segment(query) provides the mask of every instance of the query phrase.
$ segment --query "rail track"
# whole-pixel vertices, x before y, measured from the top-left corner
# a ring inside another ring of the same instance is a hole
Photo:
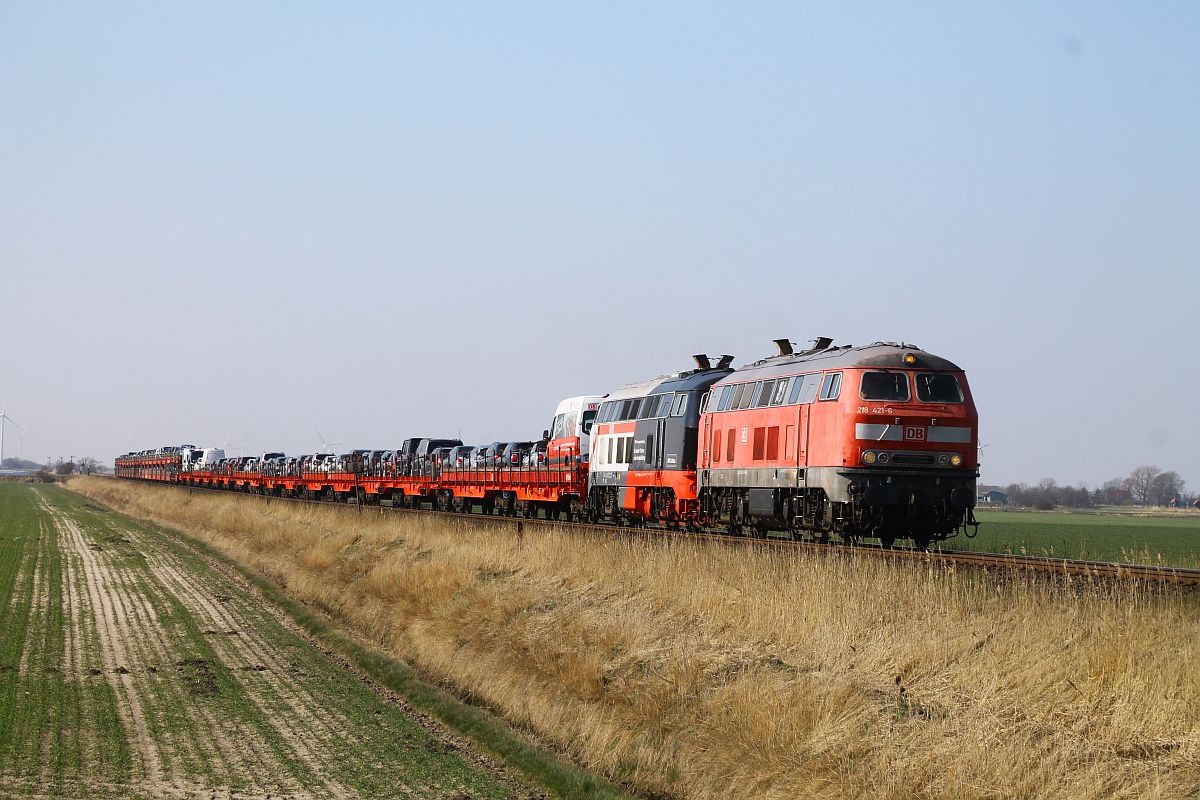
[[[829,544],[770,537],[765,538],[714,532],[693,532],[662,527],[635,527],[549,519],[401,507],[350,502],[342,503],[316,499],[293,498],[214,488],[185,486],[157,481],[138,482],[184,491],[253,498],[265,503],[282,502],[342,509],[349,513],[399,513],[444,518],[461,522],[489,523],[508,522],[520,529],[541,527],[566,528],[595,533],[630,535],[654,535],[693,540],[703,540],[732,545],[751,545],[760,547],[809,549],[825,552],[839,550],[913,562],[954,564],[977,568],[1032,572],[1047,575],[1070,576],[1200,587],[1200,569],[1155,565],[1064,559],[1050,557],[934,549],[926,550],[858,544],[851,545]]]

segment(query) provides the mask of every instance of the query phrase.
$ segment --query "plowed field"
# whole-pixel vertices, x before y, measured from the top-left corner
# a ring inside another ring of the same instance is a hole
[[[186,546],[54,487],[0,485],[0,795],[28,797],[321,797],[502,798],[527,793],[463,742],[386,700],[306,640],[244,582],[217,570]]]

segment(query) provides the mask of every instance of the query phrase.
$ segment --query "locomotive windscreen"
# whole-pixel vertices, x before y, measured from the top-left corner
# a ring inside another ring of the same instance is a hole
[[[900,372],[865,372],[862,377],[860,393],[860,397],[865,400],[896,402],[907,402],[910,398],[910,393],[907,374]]]
[[[954,374],[946,373],[917,373],[916,378],[918,398],[923,402],[942,403],[961,403],[963,399],[961,388]]]

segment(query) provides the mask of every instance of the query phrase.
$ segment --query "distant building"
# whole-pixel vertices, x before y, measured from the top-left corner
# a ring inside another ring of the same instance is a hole
[[[986,491],[981,491],[977,499],[978,504],[988,506],[1009,505],[1009,498],[1008,494],[998,489],[982,487]]]
[[[1102,502],[1106,505],[1124,505],[1132,503],[1133,499],[1132,492],[1126,489],[1112,488],[1106,488],[1101,490],[1103,494]]]

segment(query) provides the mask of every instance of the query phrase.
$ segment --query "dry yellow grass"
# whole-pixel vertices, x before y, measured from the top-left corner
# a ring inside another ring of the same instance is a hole
[[[647,793],[690,798],[1034,798],[1183,797],[1200,793],[1200,604],[1194,597],[1127,586],[1049,585],[1043,581],[894,563],[877,558],[539,530],[517,535],[514,523],[499,522],[489,529],[435,520],[171,490],[83,477],[70,486],[127,513],[182,529],[262,573],[403,660],[560,747],[580,762]]]

